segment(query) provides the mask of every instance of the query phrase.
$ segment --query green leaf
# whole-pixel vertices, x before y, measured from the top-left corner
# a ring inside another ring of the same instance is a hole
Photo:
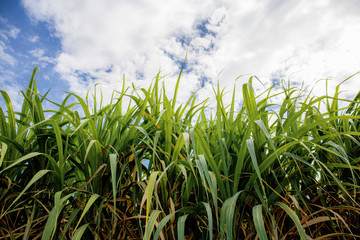
[[[75,232],[77,228],[83,218],[90,208],[92,206],[99,196],[98,194],[93,194],[88,201],[84,209],[76,226],[74,230]]]
[[[203,202],[204,205],[207,213],[208,219],[208,227],[209,235],[209,239],[214,239],[212,238],[213,232],[213,220],[211,208],[209,203],[207,202]]]
[[[116,201],[117,189],[116,185],[117,181],[116,177],[117,167],[117,158],[116,154],[110,154],[109,156],[110,160],[110,164],[112,180],[113,197],[114,205],[114,209],[116,212]]]
[[[8,95],[5,91],[0,90],[0,92],[2,95],[5,103],[7,107],[8,113],[8,130],[7,137],[9,137],[11,139],[15,139],[16,135],[16,134],[15,115],[13,109],[11,101]]]
[[[30,153],[16,160],[11,164],[5,168],[1,171],[0,170],[0,174],[9,169],[21,163],[22,162],[23,162],[34,157],[41,155],[42,154],[37,152],[34,152]]]
[[[262,205],[259,204],[259,205],[254,206],[252,212],[253,210],[253,217],[255,228],[260,240],[268,240],[265,227],[264,222],[262,211]]]
[[[1,145],[1,150],[0,155],[1,153],[0,160],[0,168],[2,165],[3,161],[5,157],[5,155],[7,151],[7,147],[8,147],[6,143],[2,142]]]
[[[185,223],[186,219],[188,216],[189,215],[184,215],[180,217],[179,218],[177,223],[177,227],[178,239],[185,239]]]
[[[76,208],[71,214],[68,221],[65,226],[63,232],[63,233],[60,239],[61,240],[65,237],[64,236],[66,233],[71,224],[75,219],[77,215],[80,210],[81,209]]]
[[[252,139],[247,139],[246,141],[251,158],[254,168],[260,183],[263,191],[263,196],[259,196],[266,199],[266,194],[264,186],[262,180],[261,175],[257,161],[257,159],[255,151],[254,140]]]
[[[226,200],[223,205],[221,209],[220,223],[220,227],[221,239],[224,239],[225,229],[225,222],[226,224],[226,234],[227,240],[231,240],[233,237],[233,220],[236,207],[236,203],[239,196],[243,191],[239,191],[233,196],[227,199]]]
[[[149,240],[155,224],[156,219],[161,211],[158,210],[154,210],[151,214],[147,225],[145,231],[145,233],[144,240]]]
[[[87,223],[83,225],[78,228],[77,231],[76,230],[73,236],[73,240],[81,240],[82,236],[84,233],[89,224],[90,223]]]
[[[39,170],[41,171],[37,172],[25,187],[23,190],[11,204],[8,209],[10,209],[17,201],[27,190],[29,188],[36,182],[46,174],[51,171],[49,170]]]
[[[307,236],[304,229],[303,228],[299,219],[295,212],[286,205],[284,203],[280,202],[276,202],[275,205],[277,205],[281,207],[288,215],[293,221],[295,224],[298,230],[300,236],[302,240],[307,240]]]
[[[57,225],[57,220],[61,212],[65,205],[64,203],[72,196],[73,196],[73,193],[71,193],[62,198],[61,197],[62,191],[60,191],[55,193],[55,195],[54,199],[55,205],[51,211],[46,223],[45,228],[43,232],[42,239],[43,240],[53,239],[54,235]]]
[[[151,173],[149,182],[147,187],[147,191],[146,200],[147,201],[146,208],[146,227],[147,229],[148,222],[148,218],[151,207],[151,205],[153,194],[153,190],[154,192],[156,178],[159,172],[160,171],[156,171]]]
[[[158,239],[160,235],[162,230],[166,224],[173,216],[176,212],[173,212],[163,218],[160,222],[157,228],[153,239],[156,240]]]

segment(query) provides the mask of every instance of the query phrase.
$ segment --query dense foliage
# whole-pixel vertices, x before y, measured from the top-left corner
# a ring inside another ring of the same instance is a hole
[[[194,95],[180,107],[176,102],[180,73],[174,95],[170,100],[161,86],[161,77],[157,75],[150,89],[123,89],[109,105],[103,106],[98,101],[102,96],[93,96],[94,104],[70,92],[61,103],[52,102],[55,110],[43,111],[43,103],[50,100],[38,93],[35,78],[37,73],[35,69],[26,92],[22,92],[24,99],[21,112],[14,112],[11,102],[6,92],[0,90],[7,109],[0,109],[0,239],[226,239],[354,239],[360,237],[359,175],[360,165],[360,92],[353,101],[339,99],[339,86],[333,96],[314,97],[295,88],[283,87],[281,93],[272,94],[272,88],[265,91],[261,97],[255,97],[252,85],[252,78],[242,86],[243,102],[238,110],[234,90],[231,104],[225,107],[222,101],[224,92],[219,89],[213,90],[217,100],[216,112],[209,116],[207,102],[197,103]],[[272,103],[272,99],[281,95],[284,100],[280,105]],[[339,101],[346,101],[346,107],[339,108]],[[125,99],[130,99],[130,103],[125,103]]]

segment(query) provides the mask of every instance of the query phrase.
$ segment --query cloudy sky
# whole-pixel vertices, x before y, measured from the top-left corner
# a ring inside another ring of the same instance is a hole
[[[256,75],[266,87],[282,79],[289,80],[295,85],[303,84],[312,86],[320,79],[329,78],[329,88],[333,88],[344,79],[360,70],[360,1],[356,0],[271,0],[267,1],[253,0],[236,1],[170,0],[147,1],[143,0],[122,1],[118,0],[64,0],[60,1],[42,0],[0,0],[0,89],[8,92],[16,108],[20,104],[19,91],[25,89],[34,66],[40,66],[38,84],[42,93],[52,87],[50,98],[60,101],[66,91],[74,92],[83,96],[97,83],[101,83],[102,90],[107,97],[115,89],[121,89],[123,74],[127,83],[142,87],[148,86],[159,71],[165,78],[166,86],[171,93],[181,66],[185,67],[180,88],[179,102],[184,102],[196,89],[198,98],[202,99],[213,95],[212,87],[218,83],[231,92],[237,77],[243,76],[236,81],[237,85],[245,83],[251,75]],[[342,85],[343,97],[351,98],[360,90],[360,79],[358,75]],[[317,83],[315,94],[324,91],[325,84]],[[256,90],[259,94],[262,90],[257,86]],[[188,59],[184,65],[186,53]]]

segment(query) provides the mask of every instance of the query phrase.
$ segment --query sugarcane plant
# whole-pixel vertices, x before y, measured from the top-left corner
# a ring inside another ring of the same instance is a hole
[[[234,86],[231,103],[227,105],[223,102],[225,91],[214,85],[215,112],[208,114],[209,100],[197,101],[196,92],[183,104],[176,102],[182,69],[179,74],[173,95],[170,99],[166,93],[163,78],[159,72],[148,89],[127,85],[124,77],[121,91],[114,91],[110,102],[104,104],[102,94],[95,90],[93,96],[82,97],[69,92],[60,103],[51,100],[48,93],[39,94],[36,82],[38,71],[35,67],[26,92],[22,91],[23,101],[21,111],[15,113],[11,100],[5,91],[0,91],[6,108],[0,108],[0,239],[222,239],[355,239],[360,237],[359,175],[360,165],[360,91],[353,100],[340,98],[340,84],[336,87],[335,94],[316,97],[311,92],[285,84],[271,87],[257,96],[253,88],[256,77],[251,77],[239,90]],[[236,94],[242,94],[242,103],[235,102]],[[44,111],[45,101],[54,108]],[[280,96],[284,99],[280,104],[272,100]]]

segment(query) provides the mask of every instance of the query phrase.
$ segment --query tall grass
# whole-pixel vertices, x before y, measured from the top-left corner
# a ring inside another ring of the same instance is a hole
[[[360,92],[352,101],[339,98],[339,86],[333,96],[312,97],[295,88],[286,87],[279,93],[272,93],[272,88],[268,89],[261,98],[256,96],[252,87],[252,78],[242,86],[243,104],[236,110],[235,94],[240,91],[234,89],[232,101],[228,107],[223,102],[224,91],[218,88],[214,90],[217,106],[215,114],[207,117],[207,102],[198,103],[193,94],[186,103],[179,106],[175,103],[181,76],[180,72],[174,95],[170,99],[166,94],[159,73],[148,89],[131,89],[123,87],[107,106],[102,106],[94,95],[94,105],[90,106],[88,97],[84,99],[70,92],[61,103],[55,103],[38,93],[35,79],[37,72],[35,68],[26,92],[22,92],[24,99],[21,112],[14,112],[11,101],[6,92],[0,91],[7,109],[0,109],[0,145],[1,149],[0,166],[0,239],[226,239],[354,239],[360,237],[359,175],[360,149]],[[280,94],[285,100],[280,104],[272,104],[272,99]],[[44,100],[54,104],[54,110],[43,110]],[[347,107],[339,108],[339,101],[346,101]]]

